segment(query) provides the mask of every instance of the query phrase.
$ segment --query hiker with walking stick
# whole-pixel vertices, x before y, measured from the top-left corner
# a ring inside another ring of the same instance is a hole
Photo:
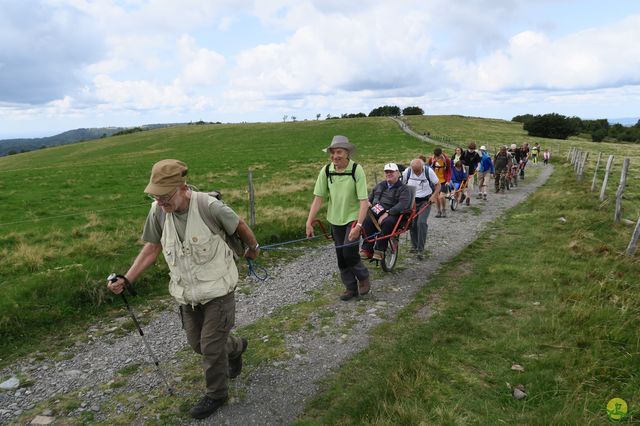
[[[151,266],[162,251],[170,270],[169,292],[179,304],[179,312],[189,345],[201,355],[206,383],[206,394],[188,413],[197,420],[209,416],[226,402],[228,395],[228,379],[239,375],[242,367],[242,355],[248,344],[247,339],[229,335],[235,320],[235,303],[234,292],[239,277],[234,258],[234,253],[226,241],[228,236],[236,234],[247,247],[245,257],[252,260],[259,255],[259,246],[253,233],[246,223],[229,207],[219,200],[204,193],[194,191],[186,184],[187,168],[185,163],[171,158],[154,163],[149,183],[144,191],[154,200],[147,216],[142,237],[145,244],[126,274],[111,276],[107,286],[114,294],[119,294]]]

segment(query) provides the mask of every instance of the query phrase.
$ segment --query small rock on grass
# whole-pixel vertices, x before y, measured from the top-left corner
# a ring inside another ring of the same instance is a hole
[[[511,366],[511,370],[522,372],[526,371],[525,370],[523,366],[519,364],[514,364]]]
[[[523,385],[519,384],[513,387],[512,394],[517,400],[521,400],[527,397],[527,394]]]

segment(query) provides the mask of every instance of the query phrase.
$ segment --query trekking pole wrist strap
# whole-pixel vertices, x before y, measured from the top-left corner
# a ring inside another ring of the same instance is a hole
[[[124,275],[118,274],[117,273],[116,278],[121,278],[123,279],[125,283],[125,287],[128,292],[133,296],[137,296],[137,291],[132,287],[130,280]]]
[[[130,281],[125,275],[117,274],[116,273],[116,278],[122,278],[125,282],[125,284],[127,287],[131,286],[131,282]]]

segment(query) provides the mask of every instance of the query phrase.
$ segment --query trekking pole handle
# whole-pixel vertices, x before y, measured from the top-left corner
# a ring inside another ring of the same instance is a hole
[[[132,296],[137,296],[137,293],[126,276],[120,274],[112,273],[106,279],[111,282],[116,282],[118,278],[122,278],[123,279],[125,283],[125,287]]]

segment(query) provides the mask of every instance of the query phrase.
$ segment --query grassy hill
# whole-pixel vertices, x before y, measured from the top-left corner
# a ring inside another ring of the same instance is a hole
[[[67,131],[53,136],[37,138],[4,139],[0,141],[0,156],[10,155],[20,153],[56,146],[77,143],[77,142],[93,140],[109,137],[120,132],[126,132],[141,131],[177,125],[178,124],[152,124],[138,127],[134,129],[130,128],[116,127],[92,128],[81,128]]]
[[[261,243],[302,236],[313,187],[319,168],[328,161],[323,151],[335,134],[347,134],[359,149],[356,159],[364,165],[371,178],[376,168],[381,178],[383,163],[393,160],[406,161],[421,152],[422,147],[412,138],[402,133],[391,120],[381,118],[271,124],[223,125],[175,127],[109,138],[97,143],[82,143],[0,158],[0,357],[4,362],[28,350],[39,338],[70,327],[79,327],[105,311],[113,299],[104,290],[104,278],[112,271],[125,271],[140,248],[139,236],[150,202],[143,193],[153,163],[163,158],[179,158],[190,166],[190,182],[200,188],[221,190],[225,200],[241,215],[247,216],[247,169],[253,169],[257,203],[257,235]],[[159,261],[161,267],[149,272],[138,284],[146,296],[166,294],[166,273],[164,261]]]

